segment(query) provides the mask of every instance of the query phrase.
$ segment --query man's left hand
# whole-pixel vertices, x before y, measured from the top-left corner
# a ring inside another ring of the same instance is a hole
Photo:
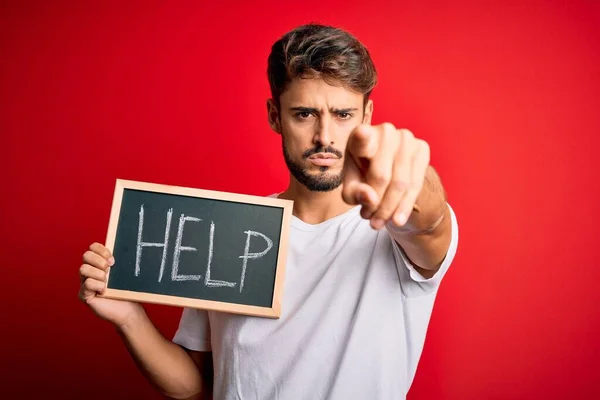
[[[430,159],[430,149],[428,143],[416,138],[408,129],[397,129],[390,122],[375,126],[364,124],[357,127],[351,133],[347,144],[344,167],[343,200],[349,204],[362,204],[361,217],[371,220],[371,226],[375,229],[381,229],[390,220],[398,227],[406,224],[422,188]]]

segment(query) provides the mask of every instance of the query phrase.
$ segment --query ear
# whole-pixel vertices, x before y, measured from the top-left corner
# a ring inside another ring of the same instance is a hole
[[[363,119],[363,123],[366,124],[371,124],[373,109],[374,108],[372,99],[369,99],[365,107],[365,110]]]
[[[267,107],[268,121],[271,128],[275,133],[281,134],[281,130],[280,117],[279,111],[273,99],[267,99]]]

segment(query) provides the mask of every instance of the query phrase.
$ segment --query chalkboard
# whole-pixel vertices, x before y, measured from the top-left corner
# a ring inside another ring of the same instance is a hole
[[[280,316],[286,257],[293,202],[288,200],[118,179],[116,184],[105,246],[114,254],[115,264],[109,270],[103,297],[276,318]]]

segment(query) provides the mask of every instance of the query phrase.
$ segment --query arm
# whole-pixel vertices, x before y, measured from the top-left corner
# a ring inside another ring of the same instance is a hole
[[[117,330],[131,356],[141,372],[156,389],[168,399],[210,399],[212,390],[212,360],[210,352],[188,352],[178,345],[165,339],[152,323],[144,311],[134,317],[126,324]]]
[[[363,124],[355,128],[349,136],[344,167],[344,184],[342,196],[347,204],[362,204],[361,217],[371,220],[371,226],[378,230],[385,226],[404,254],[423,277],[427,279],[432,277],[441,266],[450,248],[452,236],[452,213],[446,201],[444,190],[437,173],[430,165],[430,147],[425,141],[415,138],[414,134],[406,129],[396,129],[390,122],[374,126]]]
[[[426,278],[431,278],[440,267],[448,251],[451,240],[451,216],[446,200],[446,196],[439,176],[432,167],[428,166],[422,188],[417,198],[408,222],[403,227],[396,227],[391,220],[386,226],[389,232],[419,273]]]
[[[107,269],[116,264],[114,258],[109,250],[101,243],[93,243],[83,256],[83,263],[79,270],[81,284],[78,297],[99,317],[113,324],[133,359],[142,373],[162,395],[175,399],[199,399],[203,396],[210,396],[212,381],[212,365],[210,353],[186,352],[182,347],[165,339],[151,322],[141,304],[135,302],[105,298],[97,295],[106,291]]]

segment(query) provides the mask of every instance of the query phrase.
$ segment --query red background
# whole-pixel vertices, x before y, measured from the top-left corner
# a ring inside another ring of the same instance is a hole
[[[591,399],[600,396],[598,357],[600,348],[598,224],[598,159],[594,157],[600,143],[600,3],[595,1],[495,2],[351,2],[221,1],[213,3],[81,2],[4,2],[0,7],[0,118],[2,187],[0,232],[2,240],[2,391],[11,398],[41,398],[54,392],[62,398],[158,398],[138,372],[112,328],[92,315],[77,299],[79,260],[89,244],[105,238],[115,178],[121,178],[261,195],[284,189],[288,178],[278,138],[267,126],[265,101],[269,94],[265,70],[270,45],[279,35],[301,23],[312,21],[334,24],[352,31],[370,48],[381,78],[374,95],[376,123],[387,121],[409,129],[432,145],[432,163],[439,170],[460,223],[461,241],[455,263],[441,288],[410,399]],[[169,338],[175,331],[180,309],[150,305],[149,311],[158,328]]]

